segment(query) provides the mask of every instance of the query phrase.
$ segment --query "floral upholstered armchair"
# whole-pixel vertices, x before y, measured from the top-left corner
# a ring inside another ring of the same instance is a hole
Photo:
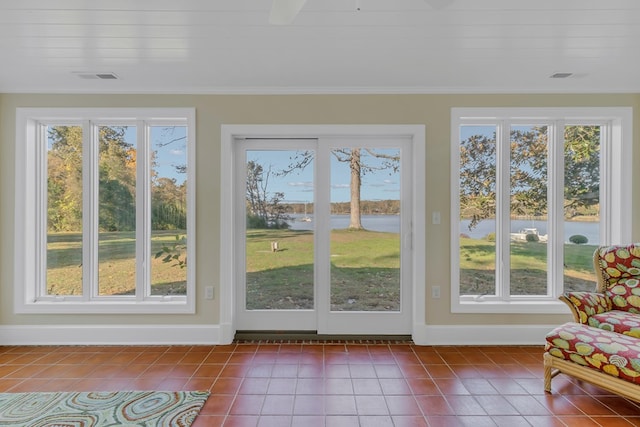
[[[593,260],[597,278],[596,292],[567,292],[559,298],[571,308],[575,322],[635,337],[640,338],[640,244],[601,246],[594,253]]]

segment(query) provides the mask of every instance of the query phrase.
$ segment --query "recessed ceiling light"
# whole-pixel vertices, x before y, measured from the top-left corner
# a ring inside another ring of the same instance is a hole
[[[100,79],[108,79],[106,80],[118,79],[118,76],[114,73],[97,73],[96,76]]]
[[[550,78],[559,79],[567,78],[572,76],[574,74],[572,73],[563,72],[559,72],[551,75]]]
[[[98,73],[90,72],[74,72],[73,74],[77,75],[79,78],[84,79],[97,79],[110,80],[114,80],[119,78],[115,73],[109,72],[102,72]]]

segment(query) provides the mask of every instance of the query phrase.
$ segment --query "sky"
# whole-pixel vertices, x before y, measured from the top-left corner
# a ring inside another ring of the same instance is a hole
[[[296,203],[313,203],[313,171],[314,163],[310,164],[303,170],[298,169],[285,176],[276,175],[277,172],[286,168],[292,163],[291,158],[303,151],[287,150],[270,151],[266,150],[248,150],[247,155],[247,161],[255,161],[261,164],[266,171],[270,165],[272,172],[268,184],[268,192],[271,193],[279,191],[285,193],[285,202]],[[387,169],[364,174],[362,178],[361,200],[400,200],[400,177],[398,172]],[[348,202],[350,198],[350,170],[348,162],[339,162],[335,157],[331,155],[331,202]],[[381,160],[368,155],[363,161],[372,165],[381,165]],[[388,149],[376,149],[377,152],[389,155],[398,154],[398,150]]]
[[[176,166],[182,166],[187,164],[186,139],[186,126],[177,126],[167,127],[153,126],[151,129],[151,149],[156,152],[156,156],[155,160],[156,164],[155,169],[159,177],[164,177],[175,178],[177,186],[181,184],[187,179],[187,173],[177,173]]]
[[[266,171],[271,166],[272,173],[269,179],[268,193],[282,192],[286,195],[284,202],[293,203],[313,203],[314,196],[313,170],[315,162],[310,163],[305,169],[297,169],[284,176],[278,173],[290,165],[297,152],[302,155],[303,151],[289,150],[248,150],[247,161],[254,160],[261,164]],[[186,127],[182,126],[165,127],[161,126],[153,126],[150,133],[152,150],[156,152],[155,169],[159,177],[174,178],[179,186],[186,180],[186,174],[176,172],[176,166],[186,165]],[[400,173],[387,168],[383,170],[375,170],[362,174],[361,200],[400,200]],[[338,161],[335,156],[331,156],[331,202],[348,202],[350,198],[350,172],[349,163]],[[370,155],[362,149],[362,159],[364,164],[381,167],[383,160]],[[125,141],[132,143],[136,140],[136,126],[128,126],[125,130]],[[399,149],[376,148],[375,152],[386,155],[399,156]]]
[[[177,185],[181,185],[187,178],[186,173],[177,173],[176,166],[186,165],[187,161],[186,142],[186,126],[151,126],[150,135],[151,145],[151,149],[156,152],[155,163],[155,170],[159,177],[175,178]],[[125,141],[132,142],[136,140],[136,126],[127,126],[125,133]]]

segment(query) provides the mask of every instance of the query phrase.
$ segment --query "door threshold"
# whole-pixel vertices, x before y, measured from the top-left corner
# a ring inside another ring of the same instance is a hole
[[[410,335],[382,335],[338,334],[318,334],[317,331],[237,331],[234,338],[234,342],[240,342],[244,343],[251,342],[280,343],[302,343],[309,342],[332,343],[361,343],[365,344],[400,343],[409,343],[413,341]]]

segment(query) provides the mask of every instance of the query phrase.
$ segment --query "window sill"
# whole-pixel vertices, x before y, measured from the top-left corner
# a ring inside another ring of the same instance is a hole
[[[570,314],[570,310],[565,304],[558,300],[516,301],[495,301],[481,300],[479,301],[466,301],[452,302],[451,309],[452,313],[512,314]]]
[[[154,301],[140,302],[136,301],[128,302],[119,301],[115,302],[99,301],[79,301],[75,302],[63,301],[40,301],[16,305],[15,313],[18,314],[195,314],[195,307],[193,302],[183,300],[176,301]]]

